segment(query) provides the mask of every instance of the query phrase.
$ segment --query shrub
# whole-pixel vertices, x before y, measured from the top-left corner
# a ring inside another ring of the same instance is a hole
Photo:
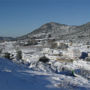
[[[38,44],[36,40],[32,39],[33,40],[28,40],[26,45],[25,43],[24,46],[35,45],[37,45]]]
[[[52,49],[54,49],[58,47],[57,44],[58,43],[52,43],[51,46]]]
[[[5,58],[10,59],[10,53],[6,52],[4,56]]]
[[[0,49],[0,55],[2,53],[2,49]]]
[[[16,59],[18,60],[22,59],[22,51],[17,51]]]
[[[90,57],[88,57],[87,56],[86,61],[90,61]]]
[[[49,62],[49,58],[48,58],[45,56],[44,56],[40,58],[39,61],[45,63]]]
[[[51,34],[50,35],[49,33],[48,38],[51,38]]]

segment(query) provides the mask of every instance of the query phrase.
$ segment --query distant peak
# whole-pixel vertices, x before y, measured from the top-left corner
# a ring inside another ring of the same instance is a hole
[[[50,26],[57,25],[65,25],[66,27],[66,24],[63,24],[55,22],[49,22],[43,25],[52,25]]]
[[[60,23],[52,22],[48,22],[48,23],[45,24],[58,24]]]
[[[49,22],[46,24],[58,24],[60,23],[54,22]]]

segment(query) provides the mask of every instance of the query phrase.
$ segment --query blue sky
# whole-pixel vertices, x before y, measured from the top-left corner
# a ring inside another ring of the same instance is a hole
[[[12,36],[14,37],[23,35],[28,33],[39,27],[44,24],[48,22],[56,22],[64,24],[73,25],[80,25],[86,23],[90,21],[90,0],[0,0],[0,36]]]

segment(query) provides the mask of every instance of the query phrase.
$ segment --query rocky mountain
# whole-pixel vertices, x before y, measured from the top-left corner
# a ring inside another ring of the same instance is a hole
[[[51,23],[47,23],[43,25],[37,29],[33,31],[30,33],[26,34],[26,35],[15,38],[9,37],[0,37],[0,41],[6,41],[4,40],[8,41],[11,40],[9,41],[16,40],[21,40],[34,38],[35,40],[35,38],[38,39],[49,39],[64,40],[71,40],[77,42],[90,42],[90,22],[87,23],[79,26],[72,26],[64,24],[54,23],[56,22],[49,22]]]
[[[79,26],[71,26],[63,24],[56,23],[54,22],[49,22],[51,23],[47,23],[43,25],[39,28],[28,34],[17,38],[20,39],[24,39],[35,38],[40,39],[53,38],[57,40],[69,40],[81,42],[85,41],[90,42],[90,22],[87,23]]]

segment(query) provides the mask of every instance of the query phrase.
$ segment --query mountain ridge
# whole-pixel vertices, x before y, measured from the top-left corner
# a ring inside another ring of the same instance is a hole
[[[48,36],[46,35],[51,35],[51,37],[59,40],[70,40],[74,41],[78,40],[79,41],[84,41],[82,40],[87,41],[85,40],[90,41],[89,39],[90,37],[90,22],[87,23],[79,26],[71,25],[61,24],[54,22],[50,22],[48,23],[47,23],[43,25],[37,29],[36,29],[30,33],[27,34],[23,36],[18,38],[19,39],[28,39],[33,37],[40,38],[45,38]]]
[[[80,25],[78,26],[74,25],[70,25],[62,24],[54,22],[49,22],[47,23],[42,25],[38,28],[27,34],[19,37],[13,38],[7,38],[10,40],[21,40],[35,38],[39,39],[43,39],[49,37],[47,38],[55,38],[57,40],[66,40],[79,41],[83,41],[83,40],[88,42],[89,41],[90,43],[89,37],[90,39],[90,22],[88,22],[85,24]],[[3,38],[6,40],[8,39]],[[50,37],[49,36],[50,34]]]

